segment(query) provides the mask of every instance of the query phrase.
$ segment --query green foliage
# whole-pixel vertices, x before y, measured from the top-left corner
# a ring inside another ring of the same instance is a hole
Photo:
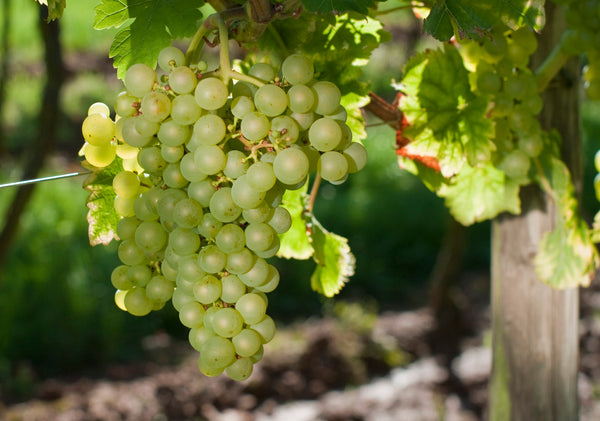
[[[319,13],[337,12],[341,13],[342,12],[353,11],[367,15],[369,7],[375,7],[376,2],[380,2],[383,0],[303,0],[303,3],[308,10]]]
[[[429,14],[424,23],[424,30],[442,41],[448,41],[454,35],[458,35],[478,38],[501,22],[513,29],[526,25],[540,30],[544,23],[543,0],[492,0],[488,1],[470,0],[437,0],[433,5]]]
[[[196,31],[198,22],[202,15],[199,8],[204,4],[204,0],[155,0],[150,2],[143,0],[102,0],[101,4],[96,7],[95,29],[120,28],[115,37],[110,49],[109,56],[113,58],[118,77],[122,79],[126,71],[133,63],[143,63],[154,67],[160,50],[169,45],[173,39],[192,36]]]
[[[52,20],[59,19],[63,14],[64,10],[66,6],[66,0],[38,0],[39,3],[48,7],[48,20]]]
[[[112,186],[112,180],[115,175],[123,170],[122,161],[116,158],[111,165],[100,170],[97,169],[84,181],[83,186],[90,193],[87,199],[86,204],[89,209],[87,219],[89,226],[89,238],[92,245],[102,244],[106,245],[116,238],[116,228],[119,218],[114,208],[114,202],[116,195]]]

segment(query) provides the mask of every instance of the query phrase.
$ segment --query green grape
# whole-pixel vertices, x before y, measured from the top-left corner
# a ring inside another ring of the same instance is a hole
[[[348,165],[348,173],[351,174],[361,170],[366,165],[367,161],[367,151],[365,147],[361,144],[357,142],[352,142],[345,150],[344,148],[343,154],[347,161]]]
[[[232,304],[236,302],[240,297],[246,293],[246,287],[236,274],[230,274],[221,278],[222,286],[221,298],[224,302]]]
[[[342,179],[348,172],[348,162],[342,153],[334,151],[329,151],[321,155],[317,168],[322,178],[328,181],[337,181]]]
[[[492,63],[496,63],[503,58],[507,50],[507,42],[505,37],[498,31],[494,31],[497,33],[493,34],[493,39],[484,39],[482,48],[483,58],[488,62]]]
[[[526,177],[529,171],[530,167],[530,158],[523,151],[516,149],[506,154],[503,159],[498,166],[498,168],[505,172],[506,175],[511,178],[521,178]]]
[[[486,94],[494,94],[498,92],[501,88],[502,82],[499,76],[492,70],[487,70],[479,71],[479,67],[476,76],[476,84],[477,88],[481,93]]]
[[[206,179],[207,175],[198,169],[195,162],[193,153],[189,152],[184,155],[181,159],[180,164],[180,169],[181,173],[188,181],[192,182],[199,182]]]
[[[162,156],[160,148],[155,146],[151,146],[143,148],[139,151],[137,160],[139,164],[146,172],[155,174],[162,172],[165,167],[166,167],[167,163]]]
[[[124,91],[119,93],[115,101],[114,107],[116,114],[122,117],[127,117],[131,116],[136,113],[138,108],[140,104],[137,102],[137,98],[131,95],[126,91]]]
[[[275,324],[273,320],[270,316],[267,315],[259,322],[251,325],[250,327],[261,335],[263,343],[267,343],[272,340],[276,332],[276,328]]]
[[[302,150],[295,148],[287,148],[278,153],[273,163],[273,170],[278,180],[285,184],[292,185],[299,183],[306,178],[309,168],[309,160]]]
[[[118,247],[118,256],[120,261],[125,264],[130,265],[141,264],[146,262],[146,258],[143,250],[139,248],[136,241],[129,239],[131,240],[125,240],[120,243]]]
[[[116,196],[113,203],[113,206],[118,215],[122,217],[130,217],[135,215],[135,197],[130,198],[126,198],[118,196]]]
[[[596,198],[599,202],[600,200],[600,174],[597,174],[594,179],[593,182]]]
[[[217,247],[225,253],[228,254],[240,251],[245,247],[245,239],[244,230],[239,225],[230,223],[222,226],[215,238]]]
[[[267,250],[272,247],[274,241],[277,236],[277,234],[271,226],[263,222],[261,223],[249,224],[245,229],[246,246],[254,252]]]
[[[87,162],[96,167],[101,168],[108,166],[115,159],[116,155],[116,144],[111,143],[107,146],[96,146],[86,143],[84,147],[84,156]]]
[[[271,218],[273,214],[273,209],[265,200],[257,207],[243,210],[242,215],[245,221],[249,223],[253,223],[264,222]]]
[[[202,346],[200,352],[200,359],[208,368],[213,369],[225,368],[233,363],[236,359],[235,349],[231,341],[227,339],[217,336],[215,336],[208,339]]]
[[[283,78],[288,81],[291,85],[306,84],[311,81],[314,75],[314,68],[312,62],[306,57],[300,54],[292,54],[283,61],[281,68]]]
[[[199,225],[203,216],[203,207],[195,200],[188,197],[177,202],[173,211],[173,219],[176,224],[181,227],[190,229]]]
[[[235,352],[242,357],[249,357],[253,355],[258,352],[262,343],[262,338],[259,333],[252,329],[244,329],[232,338],[232,342],[235,348]]]
[[[263,114],[259,112],[252,112],[246,114],[242,120],[241,125],[241,132],[244,137],[250,141],[255,142],[260,140],[268,136],[270,128],[270,122],[268,118]]]
[[[254,103],[257,109],[257,110],[270,117],[278,116],[284,113],[288,105],[288,99],[287,95],[283,89],[276,85],[271,84],[267,84],[259,87],[254,96]]]
[[[519,149],[523,151],[527,155],[532,158],[537,157],[541,152],[543,148],[543,140],[540,133],[534,133],[521,136],[518,141],[518,145]]]
[[[110,117],[110,108],[105,104],[101,102],[96,102],[89,107],[87,113],[88,116],[94,114],[102,114],[108,117]]]
[[[258,161],[251,165],[246,172],[247,176],[246,180],[249,186],[253,189],[259,192],[265,192],[271,189],[275,184],[277,180],[272,165],[266,162]]]
[[[152,122],[160,122],[166,119],[170,115],[171,109],[171,102],[169,98],[165,93],[156,91],[146,94],[142,99],[140,110],[144,118]]]
[[[174,252],[180,255],[186,255],[191,254],[197,251],[200,245],[200,239],[198,235],[194,232],[188,229],[180,227],[176,227],[169,235],[168,242],[169,246],[173,249]]]
[[[527,67],[529,57],[529,53],[524,47],[524,46],[510,39],[507,46],[506,57],[508,61],[518,68],[523,68]]]
[[[183,95],[180,95],[174,98],[172,102],[171,117],[175,122],[181,125],[190,125],[195,123],[201,115],[202,110],[197,104],[194,96],[190,94]]]
[[[250,270],[244,273],[237,274],[242,282],[249,287],[255,287],[259,286],[264,285],[267,280],[269,273],[269,265],[263,258],[257,257],[254,264]],[[250,323],[249,321],[246,322]]]
[[[168,119],[161,124],[157,134],[159,141],[166,145],[171,146],[178,146],[183,144],[189,139],[190,133],[188,127],[177,124],[174,120]]]
[[[279,206],[274,209],[273,216],[269,219],[268,223],[278,234],[282,234],[286,232],[290,229],[292,223],[292,219],[290,213],[284,206]]]
[[[275,256],[279,250],[280,246],[280,241],[279,236],[274,236],[274,240],[269,248],[265,250],[258,250],[254,251],[257,255],[259,257],[265,259],[267,259]],[[264,286],[264,284],[260,287]]]
[[[226,374],[233,380],[238,381],[242,381],[248,379],[251,375],[253,371],[253,361],[249,358],[238,358],[229,366],[225,368]]]
[[[202,345],[209,339],[216,335],[204,326],[197,327],[191,328],[188,337],[189,342],[195,350],[200,351]]]
[[[270,208],[274,208],[280,205],[283,199],[283,196],[287,188],[281,183],[277,182],[274,187],[267,192],[264,200]]]
[[[198,360],[198,368],[200,372],[209,377],[215,377],[223,373],[224,369],[224,367],[209,366],[202,358],[202,356],[200,356]]]
[[[127,198],[131,198],[136,196],[140,187],[140,182],[138,177],[135,173],[127,171],[122,171],[115,175],[112,182],[113,188],[116,194],[121,197]]]
[[[202,327],[205,315],[205,310],[203,306],[199,303],[195,301],[189,301],[181,306],[179,312],[179,316],[181,323],[185,326],[191,328]]]
[[[249,164],[248,163],[246,155],[242,152],[234,149],[228,152],[226,156],[227,160],[226,165],[223,171],[225,176],[234,179],[236,179],[245,174]]]
[[[109,146],[115,134],[115,123],[107,115],[99,113],[87,115],[82,124],[82,133],[85,140],[90,144],[96,146]]]
[[[148,121],[141,117],[130,117],[126,118],[122,125],[121,129],[123,140],[128,145],[133,147],[138,148],[144,147],[150,144],[153,140],[153,134],[142,134],[138,129],[138,122],[143,121],[141,122]]]
[[[300,133],[298,125],[294,119],[288,116],[278,116],[273,118],[271,122],[271,128],[269,134],[269,139],[273,142],[284,142],[287,144],[291,144],[297,141]]]
[[[276,75],[273,67],[266,63],[255,63],[250,69],[248,73],[249,75],[254,77],[266,83],[267,83],[274,79]]]
[[[235,307],[242,316],[245,322],[250,325],[258,323],[265,318],[266,304],[263,298],[261,298],[258,294],[252,293],[245,294],[236,301]]]
[[[341,93],[338,87],[334,84],[328,81],[318,81],[312,85],[312,89],[316,92],[317,104],[315,111],[318,114],[324,115],[333,114],[337,111],[340,105],[341,97]]]
[[[216,145],[205,145],[201,144],[194,150],[194,160],[196,163],[198,170],[209,175],[214,175],[221,171],[225,168],[227,159],[223,150]]]
[[[292,112],[301,114],[308,113],[313,110],[315,103],[315,94],[313,90],[309,87],[305,85],[294,85],[289,89],[287,93],[289,102],[289,107]]]
[[[116,155],[123,159],[124,161],[128,161],[137,164],[138,148],[129,145],[125,143],[118,143],[116,149]],[[125,166],[125,162],[122,164]]]
[[[333,150],[338,146],[342,139],[342,130],[338,122],[327,117],[323,117],[315,121],[309,129],[308,138],[311,145],[318,150],[324,152]]]
[[[595,153],[594,158],[594,167],[596,170],[596,171],[600,173],[600,150],[599,150]]]
[[[254,93],[257,88],[253,85],[246,82],[240,81],[235,83],[232,90],[232,98],[236,98],[240,96],[253,97]]]
[[[212,318],[215,313],[219,310],[218,306],[213,305],[211,306],[206,306],[206,313],[204,319],[204,324],[205,328],[209,330],[212,333],[216,335],[212,326]]]
[[[180,188],[184,187],[188,184],[188,180],[184,177],[180,170],[179,162],[175,163],[171,163],[166,166],[163,171],[163,180],[168,187],[175,188]]]
[[[165,302],[171,299],[174,289],[174,284],[165,277],[160,275],[157,275],[152,277],[146,286],[146,294],[149,299],[153,301]]]
[[[146,296],[145,289],[140,287],[135,287],[129,290],[128,290],[124,298],[123,304],[129,313],[136,316],[144,316],[148,314],[152,311],[153,304],[151,300]]]
[[[124,84],[128,92],[133,96],[138,98],[142,98],[151,91],[153,86],[156,81],[156,74],[154,70],[146,64],[140,63],[136,63],[127,69],[124,78]]]
[[[208,207],[211,199],[216,190],[212,185],[211,181],[204,179],[205,180],[191,182],[187,188],[187,192],[189,197],[197,201],[204,207]]]
[[[528,55],[532,54],[536,51],[537,47],[537,40],[534,33],[530,28],[524,26],[509,35],[514,43],[518,44],[521,49]]]
[[[199,234],[206,238],[210,239],[215,238],[223,224],[222,222],[217,219],[210,213],[205,213],[203,216],[201,221],[198,227]]]
[[[134,286],[128,276],[128,271],[131,266],[125,265],[118,265],[111,273],[111,283],[114,288],[120,290],[126,290],[130,289]]]
[[[198,104],[201,108],[208,110],[216,110],[222,107],[226,104],[228,96],[228,89],[221,80],[210,76],[209,78],[201,79],[198,83],[195,90],[195,97]]]
[[[242,119],[248,114],[255,111],[255,107],[253,102],[251,98],[247,96],[235,96],[231,103],[231,111],[234,116],[239,119]]]
[[[198,263],[198,255],[194,253],[187,256],[180,260],[178,267],[177,277],[178,287],[180,282],[183,282],[182,286],[188,285],[190,287],[195,282],[203,277],[206,273],[200,267]],[[184,288],[190,291],[191,293],[191,288]]]
[[[155,221],[144,221],[137,227],[135,234],[135,243],[143,252],[150,253],[155,253],[161,250],[167,243],[167,234],[161,224]]]
[[[124,303],[124,299],[128,291],[124,290],[116,290],[115,293],[114,300],[117,307],[123,311],[127,311],[127,310]]]
[[[214,114],[206,114],[199,118],[194,125],[193,132],[194,130],[194,136],[197,137],[201,145],[216,145],[222,141],[226,133],[226,126],[222,118]]]
[[[212,275],[208,274],[193,284],[192,288],[193,294],[196,300],[201,303],[206,305],[215,302],[221,295],[221,281],[216,277]],[[214,330],[214,324],[213,327]]]
[[[164,143],[161,147],[161,155],[167,163],[172,164],[180,161],[184,154],[185,150],[182,145],[174,146],[169,146]]]
[[[150,280],[152,276],[152,271],[147,265],[143,264],[139,264],[137,265],[129,266],[127,273],[127,275],[133,285],[140,287],[145,287]]]
[[[242,331],[244,322],[242,317],[238,311],[233,308],[220,308],[212,317],[212,327],[216,334],[225,338],[231,338],[237,335]]]
[[[264,293],[268,293],[275,290],[279,284],[280,280],[280,275],[278,270],[274,266],[270,265],[269,268],[269,274],[267,277],[267,281],[262,285],[254,288],[257,290]]]
[[[245,247],[241,250],[227,254],[226,270],[231,273],[238,275],[247,273],[252,268],[256,261],[256,255]]]
[[[209,207],[212,215],[220,221],[225,223],[232,222],[238,218],[241,214],[242,210],[234,201],[232,197],[232,189],[229,187],[223,187],[215,192],[210,199]]]
[[[194,90],[196,86],[197,80],[196,74],[189,67],[185,66],[180,66],[172,69],[169,75],[169,85],[173,91],[179,94],[188,94]]]
[[[521,105],[523,109],[529,111],[530,114],[535,115],[539,114],[542,110],[544,105],[542,98],[538,95],[529,95],[521,101]]]
[[[172,188],[168,188],[170,189],[162,190],[156,203],[157,212],[161,219],[167,221],[173,221],[173,214],[176,204],[181,200],[185,199],[186,195],[183,190]]]
[[[231,197],[236,205],[243,209],[249,209],[257,207],[264,200],[265,192],[258,191],[252,188],[248,182],[248,178],[246,175],[242,175],[233,182],[231,190]]]
[[[163,71],[168,72],[174,67],[181,66],[185,64],[185,56],[183,52],[177,48],[172,46],[167,46],[160,51],[158,57],[158,65]]]
[[[214,274],[222,271],[226,264],[227,259],[227,255],[222,251],[215,245],[210,245],[202,248],[198,254],[198,263],[201,269],[210,274]]]
[[[315,119],[315,115],[313,112],[303,113],[297,113],[295,112],[290,115],[298,124],[301,130],[304,131],[309,129],[313,123]]]
[[[119,238],[121,240],[131,239],[134,238],[135,232],[140,222],[134,217],[128,217],[118,220],[116,231]],[[122,287],[117,289],[123,289]]]
[[[192,302],[196,303],[194,297],[186,292],[180,288],[176,288],[173,293],[171,301],[173,306],[178,312],[187,304]]]

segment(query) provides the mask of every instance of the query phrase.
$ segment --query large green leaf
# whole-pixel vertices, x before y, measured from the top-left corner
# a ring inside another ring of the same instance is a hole
[[[486,163],[490,158],[494,145],[490,138],[493,134],[492,124],[486,116],[487,102],[474,96],[470,88],[468,73],[456,48],[452,46],[445,46],[444,50],[430,50],[415,56],[407,63],[402,81],[396,86],[405,94],[400,101],[400,107],[410,126],[403,133],[412,140],[406,147],[407,152],[414,155],[437,157],[443,176],[450,177],[458,173],[468,160],[471,167]]]
[[[115,175],[123,170],[122,162],[120,158],[116,158],[109,166],[102,169],[97,169],[84,180],[83,187],[90,192],[85,205],[89,208],[87,218],[89,226],[88,234],[91,245],[106,244],[117,238],[116,233],[116,227],[120,218],[114,208],[114,202],[116,195],[112,186],[112,181]]]
[[[446,185],[439,191],[439,195],[446,198],[446,204],[455,219],[464,225],[468,225],[495,217],[500,213],[506,211],[516,214],[520,213],[519,185],[506,178],[504,173],[490,164],[478,167],[464,166],[460,173],[456,175],[450,184]]]
[[[199,8],[204,4],[203,0],[103,0],[96,8],[95,28],[100,29],[113,27],[120,28],[111,46],[109,54],[114,60],[114,65],[117,69],[117,75],[122,79],[127,68],[136,63],[144,63],[154,67],[160,50],[170,44],[172,39],[192,36],[195,32],[200,19],[202,15]]]
[[[314,251],[314,259],[317,264],[316,268],[311,277],[311,285],[314,290],[328,297],[331,297],[337,294],[348,280],[354,274],[355,266],[355,258],[350,249],[347,239],[336,234],[327,231],[313,218],[311,233],[311,238]]]
[[[289,211],[292,218],[292,224],[289,230],[280,236],[280,247],[277,255],[288,259],[292,258],[302,260],[307,259],[313,255],[313,250],[307,230],[306,219],[304,214],[305,210],[306,193],[308,183],[300,189],[286,191],[283,198],[282,205]]]
[[[66,6],[66,0],[38,0],[39,3],[48,7],[48,20],[53,20],[61,18],[63,14],[64,10]]]
[[[526,25],[538,30],[544,26],[544,0],[538,0],[436,0],[424,24],[424,30],[440,40],[447,41],[458,31],[462,35],[477,38],[494,27],[499,21],[514,29]]]

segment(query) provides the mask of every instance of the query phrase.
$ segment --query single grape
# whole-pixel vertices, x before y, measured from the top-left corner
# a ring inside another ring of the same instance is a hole
[[[150,280],[152,276],[152,271],[147,265],[143,264],[139,264],[137,265],[133,265],[128,267],[127,276],[128,278],[134,286],[143,287],[147,285]]]
[[[193,153],[189,152],[184,154],[180,162],[180,169],[181,173],[188,181],[193,182],[199,182],[207,178],[207,174],[199,170],[195,162]]]
[[[212,303],[218,299],[221,295],[221,282],[218,278],[213,275],[207,274],[199,280],[193,284],[192,289],[195,299],[199,302],[203,304],[208,304]]]
[[[271,84],[267,84],[260,87],[256,92],[254,96],[254,104],[258,110],[267,116],[272,117],[277,116],[284,113],[288,104],[288,99],[287,95],[283,89],[276,85]]]
[[[189,342],[195,350],[200,351],[202,345],[211,337],[215,336],[214,332],[212,332],[204,326],[197,327],[191,328],[188,337]]]
[[[216,174],[225,168],[227,160],[226,156],[222,149],[215,145],[205,145],[201,144],[194,150],[194,160],[197,166],[197,169],[205,174],[212,175]]]
[[[281,68],[283,78],[293,85],[302,84],[306,84],[311,81],[314,75],[314,68],[312,62],[306,57],[300,54],[292,54],[283,61]]]
[[[227,153],[227,160],[225,168],[223,171],[226,177],[233,179],[237,179],[246,173],[249,163],[248,163],[246,154],[238,150],[234,149]]]
[[[271,120],[271,128],[269,134],[269,139],[275,143],[280,143],[284,142],[288,145],[297,141],[299,137],[300,133],[298,125],[294,119],[289,116],[277,116]]]
[[[224,369],[226,373],[232,380],[239,381],[244,381],[250,377],[253,371],[253,361],[249,358],[238,358],[229,366]]]
[[[131,198],[136,196],[140,187],[140,181],[138,177],[135,173],[127,171],[122,171],[114,176],[113,181],[113,188],[116,194],[121,197],[127,198]]]
[[[245,237],[244,230],[239,225],[230,223],[222,226],[215,238],[217,247],[227,254],[228,254],[240,251],[245,247]]]
[[[166,186],[173,188],[182,188],[186,186],[189,182],[183,175],[180,170],[179,162],[171,163],[166,166],[163,171],[162,176]]]
[[[157,275],[152,277],[146,286],[146,294],[149,299],[153,301],[165,302],[171,299],[174,289],[174,284],[165,277],[160,275]]]
[[[268,136],[270,128],[270,122],[268,118],[263,114],[259,112],[252,112],[245,115],[241,123],[241,132],[244,137],[249,140],[255,142],[264,138]]]
[[[135,215],[135,197],[128,198],[120,197],[121,196],[116,196],[113,203],[113,206],[118,215],[122,217],[130,217]]]
[[[140,249],[147,253],[155,253],[161,250],[167,243],[167,233],[159,222],[151,221],[145,221],[140,224],[136,230],[135,235],[135,243]]]
[[[253,102],[251,98],[247,96],[237,96],[232,100],[231,105],[231,111],[234,116],[239,119],[242,119],[248,114],[255,111],[255,107]]]
[[[171,118],[177,123],[181,125],[190,125],[195,123],[201,115],[202,110],[197,104],[194,96],[190,94],[183,95],[179,95],[172,100]]]
[[[86,143],[84,146],[84,156],[87,162],[96,167],[101,168],[108,166],[112,163],[116,156],[116,144],[111,143],[107,146],[96,146]]]
[[[150,313],[152,310],[153,302],[146,296],[145,289],[140,287],[135,287],[129,290],[128,290],[124,298],[123,304],[129,313],[136,316],[144,316]]]
[[[169,146],[163,143],[160,148],[161,150],[161,155],[167,163],[172,164],[179,162],[182,158],[184,154],[185,150],[183,145],[173,146]]]
[[[208,339],[202,346],[200,352],[200,359],[208,368],[215,369],[223,369],[233,363],[236,359],[235,350],[231,341],[227,339],[217,336],[215,336]]]
[[[277,236],[277,234],[271,226],[263,222],[261,223],[249,224],[245,229],[246,246],[251,250],[257,252],[268,250],[272,246],[273,242]]]
[[[250,69],[248,73],[249,75],[254,77],[266,83],[267,83],[274,79],[276,75],[273,67],[266,63],[255,63]]]
[[[235,352],[242,357],[249,357],[253,355],[258,352],[262,343],[262,338],[259,333],[252,329],[244,329],[232,338],[232,342],[235,348]]]
[[[172,304],[175,309],[179,312],[185,305],[191,302],[197,303],[192,295],[190,295],[186,292],[180,288],[176,288],[173,293],[172,298]]]
[[[156,74],[154,70],[146,64],[140,63],[136,63],[127,69],[124,78],[124,84],[128,92],[135,97],[142,98],[151,91],[153,86],[156,81]]]
[[[230,273],[238,275],[247,273],[254,265],[256,261],[257,256],[255,254],[245,247],[242,250],[230,253],[227,256],[226,269]]]
[[[317,168],[322,178],[328,181],[334,181],[341,180],[348,172],[348,162],[342,153],[334,151],[329,151],[321,155]]]
[[[82,133],[84,138],[89,144],[100,147],[101,146],[106,146],[110,145],[111,141],[115,134],[115,123],[106,114],[98,113],[87,115],[82,124]]]
[[[294,85],[289,89],[287,93],[289,101],[289,107],[292,112],[302,114],[307,113],[313,110],[315,103],[315,94],[313,90],[309,87],[305,85]]]
[[[199,225],[203,216],[203,210],[202,205],[195,200],[190,198],[186,198],[178,201],[173,210],[173,219],[176,224],[181,227],[190,229]]]
[[[203,325],[204,318],[205,314],[205,310],[203,306],[199,303],[194,301],[189,301],[181,306],[179,313],[179,317],[182,324],[187,327],[192,328],[199,327]]]
[[[367,151],[365,147],[361,144],[357,142],[352,142],[350,146],[343,151],[343,153],[348,163],[348,173],[354,173],[361,170],[366,165],[367,161]]]
[[[257,207],[264,199],[266,193],[256,190],[249,184],[247,175],[242,175],[234,181],[231,190],[231,197],[236,205],[243,209],[249,209]]]
[[[178,94],[187,94],[191,93],[195,89],[197,81],[197,77],[193,70],[186,66],[181,66],[173,68],[170,72],[168,82],[172,90]]]
[[[226,264],[227,259],[227,255],[222,251],[215,245],[210,245],[202,248],[198,254],[198,263],[201,269],[210,274],[214,274],[222,271]]]
[[[240,279],[243,283],[249,287],[255,287],[259,286],[264,285],[270,272],[269,265],[263,258],[258,257],[255,262],[251,269],[245,273],[239,273],[238,275]]]
[[[188,126],[178,124],[173,119],[168,119],[161,124],[157,134],[159,141],[166,145],[171,146],[178,146],[183,144],[189,139],[190,133]]]
[[[117,224],[117,234],[120,240],[124,240],[134,238],[135,231],[140,223],[135,217],[127,217],[119,220]],[[122,287],[118,289],[123,289]]]
[[[315,121],[309,129],[308,137],[310,144],[318,150],[323,152],[335,149],[339,144],[342,139],[342,129],[337,121],[326,117],[324,117]]]
[[[222,118],[214,114],[206,114],[199,118],[194,125],[194,134],[202,145],[216,145],[222,141],[226,133],[226,125]]]
[[[267,343],[272,340],[276,332],[276,328],[275,324],[273,320],[270,316],[267,315],[259,322],[251,325],[250,327],[261,335],[263,343]]]
[[[153,137],[154,133],[142,133],[138,130],[138,122],[146,122],[147,120],[141,117],[130,117],[125,119],[122,125],[121,130],[123,141],[127,144],[133,147],[138,148],[144,147],[148,145],[153,141]],[[157,126],[159,126],[155,123],[150,123]],[[144,126],[141,123],[139,126]]]
[[[272,165],[266,162],[258,161],[251,165],[246,172],[248,185],[253,189],[259,192],[266,192],[274,186],[277,180]]]
[[[222,286],[221,298],[224,302],[233,304],[243,295],[246,293],[246,287],[236,274],[230,274],[221,278]]]
[[[210,213],[205,213],[198,227],[199,234],[206,238],[211,239],[215,238],[223,224],[222,222],[217,219]]]
[[[236,309],[228,307],[219,309],[212,317],[212,326],[216,334],[225,338],[231,338],[237,335],[242,331],[244,322],[242,317]]]
[[[185,61],[185,56],[183,52],[179,49],[173,46],[167,46],[160,51],[158,57],[158,65],[163,71],[168,72],[174,67],[184,65]]]
[[[141,107],[140,109],[143,117],[152,122],[161,122],[169,116],[171,111],[171,102],[169,98],[164,92],[155,91],[147,94],[142,98]]]
[[[111,273],[111,282],[112,286],[116,289],[122,290],[126,290],[130,289],[135,285],[131,281],[128,276],[128,271],[131,266],[125,265],[118,265]]]
[[[132,115],[137,112],[137,110],[140,104],[137,102],[137,98],[125,91],[119,93],[115,101],[114,107],[116,114],[122,117],[127,117]]]
[[[317,104],[315,112],[322,115],[326,115],[335,113],[340,105],[341,97],[341,93],[338,87],[330,81],[318,81],[312,85],[312,89],[316,92]]]
[[[201,108],[208,110],[216,110],[222,107],[226,104],[228,96],[228,90],[221,80],[210,76],[209,78],[201,79],[198,83],[195,90],[195,97],[198,104]]]
[[[110,117],[110,108],[105,104],[101,102],[97,102],[93,104],[88,108],[87,116],[99,113],[97,114],[102,114],[108,117]]]
[[[188,255],[193,253],[197,251],[200,245],[200,239],[197,233],[189,229],[181,227],[176,227],[173,231],[169,233],[168,240],[168,245],[172,248],[174,252],[180,255]]]
[[[285,184],[292,185],[299,183],[306,178],[309,168],[309,162],[307,157],[301,149],[290,147],[279,152],[276,157],[273,163],[273,170],[278,180]]]
[[[290,213],[284,206],[279,206],[274,209],[273,216],[269,219],[268,223],[278,234],[282,234],[286,232],[290,229],[292,223],[292,219]]]
[[[234,201],[232,197],[232,189],[229,187],[223,187],[215,192],[210,199],[210,203],[209,206],[211,214],[220,221],[225,223],[234,221],[241,215],[242,210]]]

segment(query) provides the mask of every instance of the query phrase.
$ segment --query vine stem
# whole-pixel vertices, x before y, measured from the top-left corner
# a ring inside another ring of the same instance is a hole
[[[312,214],[317,195],[321,182],[321,178],[320,174],[317,173],[316,177],[313,183],[306,208],[307,211]]]
[[[200,54],[205,42],[205,38],[207,34],[211,31],[215,29],[214,20],[213,16],[208,17],[204,22],[198,29],[191,40],[185,55],[187,65],[189,65],[199,60]]]
[[[538,92],[541,92],[545,90],[550,82],[565,64],[572,54],[566,51],[565,44],[566,40],[571,34],[571,30],[567,30],[563,34],[558,43],[557,43],[541,65],[536,69],[535,74],[537,80]]]
[[[83,175],[91,174],[91,171],[85,171],[81,172],[76,172],[65,174],[58,175],[39,178],[19,181],[4,184],[0,184],[0,188],[14,187],[46,181],[48,181],[66,178]]]
[[[229,50],[229,42],[228,29],[222,17],[219,14],[218,19],[219,38],[220,48],[219,56],[220,60],[220,67],[221,75],[223,83],[227,86],[231,77],[231,68]]]

